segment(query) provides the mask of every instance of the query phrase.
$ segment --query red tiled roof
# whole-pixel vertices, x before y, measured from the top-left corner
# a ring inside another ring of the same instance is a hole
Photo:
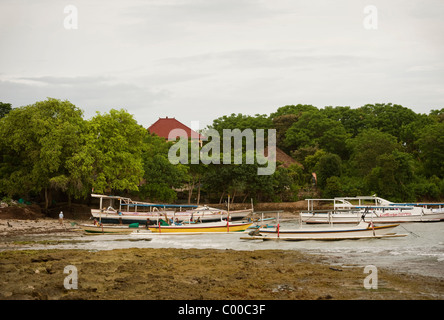
[[[281,162],[281,166],[287,168],[291,165],[295,163],[299,166],[303,168],[302,164],[301,164],[294,159],[279,148],[277,147],[275,147],[276,155],[276,161]],[[264,151],[264,156],[267,157],[268,157],[268,146],[267,146]]]
[[[180,129],[184,130],[188,138],[195,138],[200,139],[204,137],[179,121],[174,118],[170,118],[166,117],[167,118],[159,118],[155,123],[151,125],[148,129],[150,133],[154,133],[157,135],[166,139],[168,139],[168,136],[171,130],[176,129]],[[183,136],[185,135],[178,134],[178,136]]]

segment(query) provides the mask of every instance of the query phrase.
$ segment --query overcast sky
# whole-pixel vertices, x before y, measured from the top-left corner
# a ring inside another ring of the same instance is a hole
[[[433,109],[444,109],[444,0],[366,1],[356,0],[173,0],[86,1],[74,0],[0,0],[0,101],[11,103],[15,108],[51,97],[70,101],[84,111],[85,119],[91,118],[96,111],[107,112],[112,108],[124,108],[135,117],[139,124],[148,127],[160,117],[174,117],[190,127],[191,121],[199,121],[202,129],[218,117],[231,113],[256,114],[270,114],[279,107],[290,104],[312,104],[320,108],[330,105],[358,107],[368,103],[398,103],[419,113],[428,113]],[[63,12],[68,4],[77,7],[78,29],[67,29],[64,24],[72,12]],[[363,9],[372,4],[377,10],[377,29],[368,29],[364,21],[369,15]]]

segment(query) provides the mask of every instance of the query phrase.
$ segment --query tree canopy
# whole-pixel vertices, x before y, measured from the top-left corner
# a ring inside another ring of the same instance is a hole
[[[241,202],[258,201],[294,201],[314,194],[327,197],[377,194],[394,201],[440,200],[444,198],[444,109],[433,110],[428,114],[418,114],[408,108],[395,104],[369,104],[356,108],[344,106],[318,108],[311,105],[286,105],[269,114],[246,115],[241,113],[220,116],[208,127],[222,134],[227,129],[251,130],[255,134],[257,129],[277,129],[276,145],[296,160],[294,165],[278,161],[275,172],[270,175],[258,175],[258,157],[252,162],[245,161],[253,150],[231,148],[232,159],[236,155],[242,162],[223,163],[221,154],[220,161],[192,163],[172,163],[168,157],[170,148],[174,143],[149,133],[147,129],[136,122],[133,116],[123,109],[100,113],[88,120],[84,119],[82,110],[68,101],[49,98],[30,105],[14,108],[8,103],[0,103],[0,197],[43,198],[46,207],[50,206],[52,194],[64,194],[69,200],[85,198],[91,193],[130,194],[144,200],[164,202],[184,201],[189,202],[223,202],[229,194],[231,201]],[[198,147],[201,155],[208,153],[211,140]],[[222,151],[223,139],[212,142],[212,148],[219,144]]]

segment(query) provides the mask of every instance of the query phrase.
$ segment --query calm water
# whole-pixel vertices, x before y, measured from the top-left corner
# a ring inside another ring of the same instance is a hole
[[[436,222],[434,223],[405,223],[397,227],[393,232],[409,234],[405,237],[381,239],[372,239],[329,241],[298,241],[294,242],[280,241],[261,241],[241,240],[247,234],[207,234],[185,235],[151,234],[146,236],[150,241],[141,236],[131,235],[87,235],[70,237],[69,240],[79,240],[79,242],[69,243],[61,243],[54,245],[34,245],[28,248],[40,249],[44,248],[106,250],[128,248],[198,248],[245,250],[262,250],[267,249],[298,250],[314,254],[321,254],[329,258],[330,263],[343,267],[349,265],[357,266],[374,265],[378,267],[395,268],[401,272],[412,273],[444,278],[444,222]],[[282,228],[293,228],[298,227],[298,222],[281,222]]]

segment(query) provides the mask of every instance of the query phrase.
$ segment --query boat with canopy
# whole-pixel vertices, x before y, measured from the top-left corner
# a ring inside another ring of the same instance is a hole
[[[395,203],[379,197],[373,196],[360,196],[358,197],[338,197],[331,199],[307,199],[308,203],[308,207],[307,211],[301,212],[302,221],[308,224],[330,223],[331,221],[335,223],[351,223],[356,224],[365,216],[367,220],[371,220],[376,223],[392,223],[415,222],[435,222],[444,220],[444,203]],[[318,207],[327,206],[327,209],[314,209],[315,203]]]

